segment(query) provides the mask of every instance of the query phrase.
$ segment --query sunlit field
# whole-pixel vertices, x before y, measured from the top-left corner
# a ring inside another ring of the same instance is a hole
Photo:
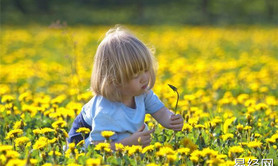
[[[145,121],[149,128],[155,128],[151,143],[148,147],[135,146],[127,147],[117,144],[115,152],[109,148],[109,133],[103,133],[107,138],[107,142],[92,146],[85,150],[81,141],[78,145],[71,144],[67,145],[66,140],[71,125],[75,117],[81,110],[82,105],[86,103],[92,96],[89,88],[93,57],[97,47],[105,33],[110,27],[64,27],[58,24],[47,27],[32,26],[23,28],[3,27],[1,31],[0,88],[0,165],[129,165],[235,165],[241,159],[245,164],[258,162],[260,164],[267,159],[273,159],[274,165],[278,165],[278,53],[278,29],[269,27],[244,26],[223,28],[213,27],[133,26],[127,26],[140,39],[155,51],[155,56],[157,60],[157,79],[153,90],[165,104],[168,108],[184,117],[184,126],[182,131],[176,132],[166,129],[159,125],[151,116],[147,115]],[[175,86],[180,96],[176,110],[177,93],[170,88],[168,84]],[[79,130],[85,134],[86,130]]]

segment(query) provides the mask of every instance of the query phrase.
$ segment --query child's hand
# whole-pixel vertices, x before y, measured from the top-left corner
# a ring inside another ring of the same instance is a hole
[[[181,115],[179,114],[172,114],[170,118],[170,128],[174,130],[175,131],[181,131],[183,127],[184,121]]]
[[[154,129],[149,130],[145,131],[144,132],[145,126],[145,124],[143,124],[141,128],[138,131],[131,135],[131,137],[133,144],[140,145],[142,145],[144,147],[149,145],[151,141],[151,135],[154,131]]]

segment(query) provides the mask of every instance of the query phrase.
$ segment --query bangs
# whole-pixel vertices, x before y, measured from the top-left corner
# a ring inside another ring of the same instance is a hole
[[[153,70],[153,63],[151,51],[141,42],[135,38],[129,38],[129,40],[121,41],[119,58],[121,59],[118,68],[120,72],[119,71],[119,76],[121,79],[121,83],[127,82],[128,81],[132,79],[134,75],[138,74],[139,72]]]
[[[135,75],[143,71],[150,70],[151,66],[152,66],[152,62],[150,54],[148,50],[136,52],[137,51],[134,50],[130,51],[129,56],[125,56],[123,57],[127,57],[128,65],[126,69],[126,78],[129,80]]]

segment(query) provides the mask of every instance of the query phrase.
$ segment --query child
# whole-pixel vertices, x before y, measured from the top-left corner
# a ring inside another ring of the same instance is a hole
[[[155,129],[148,130],[144,123],[145,113],[151,114],[163,127],[177,131],[182,130],[183,124],[183,119],[180,115],[176,115],[167,109],[154,93],[151,89],[155,84],[154,58],[151,51],[139,40],[132,34],[120,27],[115,27],[107,32],[105,37],[98,47],[95,57],[91,79],[91,88],[95,95],[88,103],[84,105],[81,112],[76,118],[69,133],[69,137],[68,142],[73,142],[77,143],[83,139],[80,133],[75,132],[80,127],[85,127],[90,128],[91,132],[86,135],[85,144],[87,146],[91,143],[97,143],[106,140],[101,135],[101,131],[112,131],[116,133],[110,138],[112,141],[111,146],[114,150],[114,143],[121,143],[126,146],[129,145],[141,145],[146,146],[150,144],[151,140],[151,134]]]

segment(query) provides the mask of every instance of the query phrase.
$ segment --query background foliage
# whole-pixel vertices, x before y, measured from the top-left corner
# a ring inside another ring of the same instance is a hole
[[[116,0],[82,0],[78,1],[72,0],[61,0],[57,1],[51,0],[1,0],[1,20],[2,24],[22,25],[33,23],[47,25],[54,21],[59,20],[66,22],[70,25],[83,24],[90,25],[103,24],[107,25],[116,24],[146,24],[150,25],[169,24],[219,25],[244,24],[266,24],[277,25],[278,21],[278,4],[276,0],[235,0],[231,1],[215,0],[177,0],[173,1],[163,0]]]

